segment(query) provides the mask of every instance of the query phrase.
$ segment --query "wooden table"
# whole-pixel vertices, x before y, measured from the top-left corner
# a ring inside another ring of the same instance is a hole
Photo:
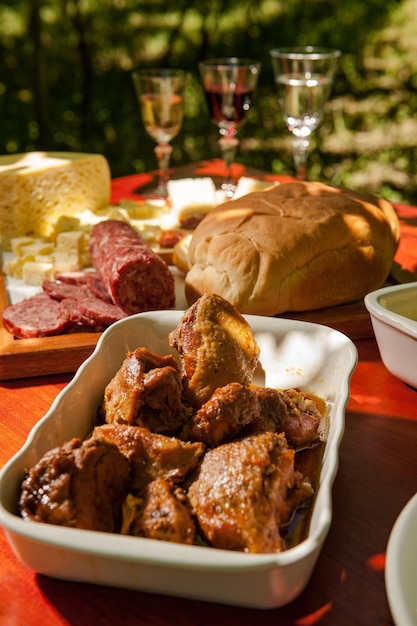
[[[290,626],[345,626],[393,625],[386,597],[384,578],[385,549],[391,529],[402,508],[417,490],[417,392],[392,376],[382,364],[375,340],[371,337],[355,340],[359,353],[359,362],[351,382],[351,395],[346,414],[346,428],[340,451],[340,464],[334,487],[334,509],[331,529],[310,582],[300,597],[290,605],[280,609],[263,611],[231,607],[49,579],[32,572],[18,562],[0,530],[0,624],[10,626],[90,626],[94,624],[101,626],[212,626],[217,623],[232,626]],[[0,382],[0,467],[23,445],[31,427],[42,417],[55,397],[71,378],[71,373]],[[398,206],[404,236],[396,260],[397,271],[413,273],[417,268],[417,255],[414,251],[417,234],[417,208]],[[115,194],[119,193],[129,179],[115,182]]]

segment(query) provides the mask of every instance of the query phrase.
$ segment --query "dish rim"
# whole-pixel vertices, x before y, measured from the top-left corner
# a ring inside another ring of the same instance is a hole
[[[53,417],[66,396],[76,390],[89,368],[93,366],[108,338],[119,330],[120,326],[135,323],[138,319],[151,316],[164,318],[167,314],[180,319],[185,311],[171,310],[140,313],[119,321],[107,329],[100,338],[94,351],[79,368],[68,385],[60,391],[45,414],[31,429],[23,446],[4,466],[0,472],[0,524],[6,531],[46,545],[100,557],[104,556],[137,563],[153,563],[180,568],[233,570],[237,568],[241,570],[285,566],[301,560],[311,554],[322,544],[331,524],[333,510],[332,499],[332,488],[339,464],[339,450],[344,431],[344,415],[349,398],[351,378],[356,367],[358,356],[356,346],[346,335],[334,329],[317,323],[250,315],[244,316],[251,325],[256,321],[259,325],[263,319],[267,324],[278,324],[284,333],[291,329],[325,329],[329,335],[338,336],[349,360],[343,377],[338,384],[338,404],[334,412],[339,418],[333,437],[333,445],[327,449],[329,471],[320,473],[321,480],[317,492],[322,503],[316,530],[297,545],[281,552],[264,554],[250,554],[193,545],[189,546],[143,538],[129,537],[111,534],[111,542],[103,541],[110,533],[70,528],[42,523],[28,523],[3,505],[2,488],[14,466],[29,450],[35,440]],[[131,551],[132,541],[138,546],[138,550]],[[157,549],[164,544],[164,550]],[[152,551],[157,545],[156,554]]]
[[[401,556],[403,552],[403,545],[404,534],[408,529],[412,520],[417,521],[417,491],[405,505],[394,523],[393,527],[389,536],[386,552],[385,582],[388,601],[394,621],[399,626],[415,626],[415,621],[412,617],[410,612],[408,603],[406,602],[407,594],[405,594],[398,575],[398,568],[401,562]]]
[[[412,338],[417,339],[417,321],[413,320],[382,305],[381,300],[397,293],[417,290],[417,282],[388,286],[378,289],[367,294],[364,299],[365,306],[370,314],[380,321],[391,327],[403,332]]]

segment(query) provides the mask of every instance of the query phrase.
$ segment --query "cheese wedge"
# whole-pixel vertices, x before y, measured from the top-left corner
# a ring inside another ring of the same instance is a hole
[[[34,152],[0,157],[0,239],[4,250],[10,250],[12,238],[31,236],[43,236],[48,237],[53,233],[54,225],[61,215],[72,217],[85,210],[96,211],[108,205],[110,200],[111,177],[108,162],[103,155],[65,152]]]

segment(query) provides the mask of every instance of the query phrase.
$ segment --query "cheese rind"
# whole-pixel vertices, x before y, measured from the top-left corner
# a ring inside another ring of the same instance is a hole
[[[55,223],[61,215],[74,216],[81,211],[90,210],[94,212],[108,205],[110,201],[111,178],[109,165],[105,157],[99,154],[92,154],[61,152],[34,152],[0,157],[0,237],[3,248],[9,251],[12,238],[28,236],[41,236],[48,237],[52,234]]]

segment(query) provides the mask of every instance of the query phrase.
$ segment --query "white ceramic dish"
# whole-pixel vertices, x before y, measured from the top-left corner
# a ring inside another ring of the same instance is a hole
[[[299,386],[320,396],[328,403],[327,440],[308,536],[302,543],[282,553],[255,555],[82,530],[24,521],[16,514],[19,489],[25,469],[35,464],[46,451],[75,436],[86,437],[105,386],[121,365],[127,351],[142,345],[159,354],[172,352],[168,345],[168,334],[180,321],[182,314],[178,310],[138,314],[113,325],[102,335],[93,354],[80,368],[71,382],[58,396],[47,413],[33,429],[21,451],[10,460],[0,473],[0,522],[18,558],[30,568],[48,576],[236,605],[263,608],[279,607],[295,599],[307,584],[330,526],[332,513],[331,490],[338,466],[338,451],[344,428],[344,414],[349,395],[349,382],[357,360],[356,348],[346,336],[335,330],[317,324],[247,315],[261,350],[260,360],[266,375],[255,382],[269,386],[288,387]]]
[[[365,295],[365,305],[370,314],[375,335],[383,363],[390,372],[404,382],[417,388],[417,282],[407,284],[385,287]]]
[[[404,508],[397,519],[391,532],[387,546],[385,576],[387,595],[391,611],[396,626],[417,626],[417,602],[416,585],[417,563],[417,493],[411,499]]]

